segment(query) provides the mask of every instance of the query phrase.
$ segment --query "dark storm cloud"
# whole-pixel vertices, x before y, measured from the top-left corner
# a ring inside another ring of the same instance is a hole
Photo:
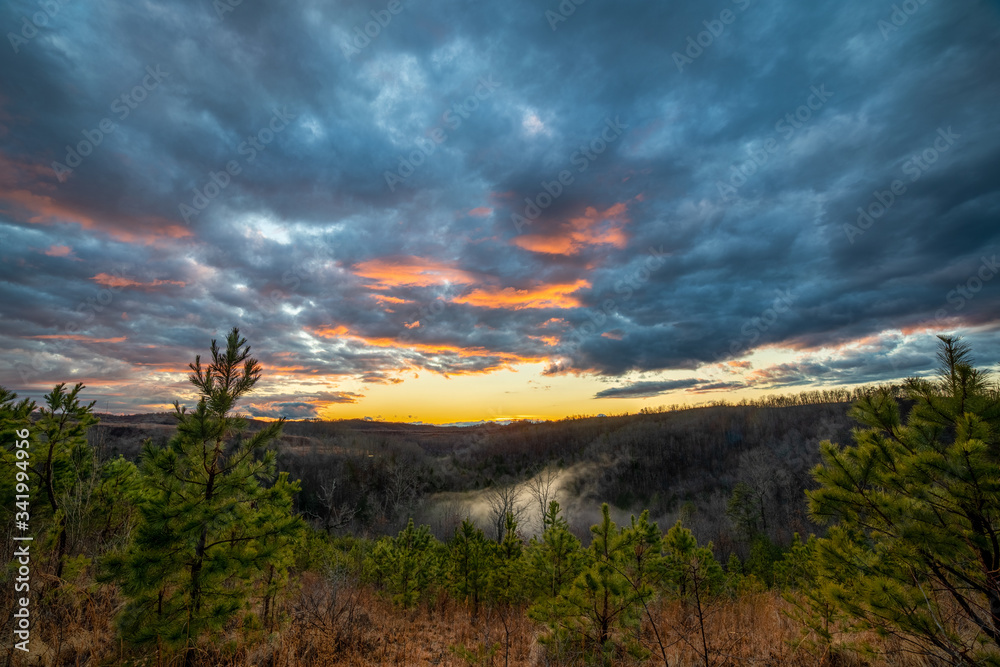
[[[686,389],[697,385],[703,381],[695,379],[681,379],[683,380],[659,381],[642,381],[619,387],[615,387],[599,391],[595,394],[594,398],[627,398],[650,397],[678,389]]]
[[[693,393],[708,393],[720,391],[725,391],[738,389],[747,387],[744,383],[736,382],[718,382],[714,383],[709,383],[701,384],[695,387],[690,388],[686,391]]]
[[[246,407],[247,412],[253,417],[264,418],[308,419],[317,417],[317,406],[301,402],[282,402],[284,403],[251,404]]]
[[[385,2],[243,3],[220,15],[210,2],[67,4],[30,38],[7,40],[0,50],[0,300],[0,383],[31,387],[69,378],[128,383],[136,367],[156,373],[182,368],[216,336],[238,323],[266,365],[374,383],[396,381],[401,370],[426,368],[441,373],[481,372],[528,360],[549,362],[551,372],[619,373],[700,367],[777,343],[814,351],[900,328],[994,326],[1000,285],[993,258],[1000,249],[1000,131],[993,119],[1000,95],[994,64],[1000,56],[1000,19],[995,5],[970,1],[924,4],[897,30],[887,29],[894,3],[617,3],[588,3],[554,24],[543,3],[407,3],[367,44],[354,40]],[[915,349],[901,343],[893,354],[867,352],[858,371],[829,360],[761,371],[761,385],[871,380],[919,371]],[[376,279],[361,274],[365,262],[415,256],[449,272],[448,280]],[[0,8],[0,29],[18,35],[38,4],[18,1]],[[720,35],[699,36],[726,8],[734,14]]]

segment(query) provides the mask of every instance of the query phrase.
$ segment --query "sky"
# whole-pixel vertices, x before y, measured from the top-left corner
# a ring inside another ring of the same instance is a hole
[[[196,401],[186,365],[237,325],[263,366],[263,378],[242,408],[258,418],[359,418],[437,423],[597,414],[887,381],[932,372],[938,333],[964,335],[982,367],[1000,362],[1000,122],[1000,2],[963,0],[765,2],[761,0],[420,2],[393,0],[318,2],[10,0],[0,10],[0,387],[37,399],[57,382],[83,383],[98,412],[157,412]]]

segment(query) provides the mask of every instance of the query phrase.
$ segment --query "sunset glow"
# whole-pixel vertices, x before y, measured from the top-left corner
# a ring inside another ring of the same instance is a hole
[[[734,3],[722,34],[703,33],[720,12],[694,2],[621,7],[586,2],[558,21],[530,3],[408,8],[360,49],[342,46],[384,5],[236,5],[221,18],[209,4],[189,11],[153,1],[145,29],[125,3],[74,6],[0,57],[5,78],[0,95],[0,385],[37,399],[58,382],[87,382],[87,397],[113,413],[158,410],[193,397],[187,365],[234,325],[247,337],[265,372],[247,411],[262,418],[372,418],[443,423],[615,413],[894,380],[932,372],[937,333],[966,335],[984,367],[1000,360],[997,155],[996,6],[962,1],[924,5],[898,31],[879,28],[893,8],[861,3],[815,7]],[[21,26],[15,2],[0,22]]]

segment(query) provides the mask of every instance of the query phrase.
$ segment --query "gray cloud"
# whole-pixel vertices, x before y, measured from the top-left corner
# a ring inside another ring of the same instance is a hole
[[[619,387],[615,387],[599,391],[595,394],[595,398],[627,398],[650,397],[662,394],[673,390],[689,388],[698,385],[704,381],[695,379],[682,379],[667,381],[642,381]]]

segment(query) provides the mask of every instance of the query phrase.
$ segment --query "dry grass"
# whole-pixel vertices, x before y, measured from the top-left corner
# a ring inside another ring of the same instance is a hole
[[[113,586],[95,586],[90,589],[65,588],[59,591],[42,583],[40,601],[32,600],[32,627],[28,653],[13,649],[13,642],[4,641],[0,664],[14,666],[29,665],[33,666],[119,664],[113,657],[121,650],[112,621],[120,602]],[[12,610],[12,602],[3,606]]]
[[[810,640],[815,636],[804,635],[802,625],[787,616],[790,606],[777,592],[769,591],[744,595],[736,600],[725,599],[712,602],[707,607],[705,630],[709,651],[709,659],[706,664],[699,625],[692,608],[676,601],[663,602],[651,610],[663,641],[670,667],[703,667],[707,664],[713,667],[744,665],[803,667],[928,667],[933,664],[905,654],[896,643],[873,634],[850,637],[855,641],[863,639],[875,647],[883,658],[869,661],[847,647],[847,635],[835,636],[833,648],[818,649]],[[644,617],[642,637],[643,644],[652,654],[649,664],[664,665],[660,648],[648,619]]]
[[[347,579],[306,573],[281,604],[286,621],[279,632],[233,630],[198,653],[198,665],[228,667],[338,666],[369,667],[376,665],[450,666],[487,665],[497,667],[534,665],[556,667],[583,664],[579,659],[553,660],[538,640],[546,629],[527,618],[524,609],[483,608],[475,619],[468,608],[443,595],[408,611],[398,608],[370,587],[355,584]],[[872,663],[845,649],[823,655],[802,642],[800,626],[782,613],[788,604],[771,591],[713,603],[708,610],[706,625],[710,667],[734,665],[860,667],[925,667],[930,664],[908,658],[885,641],[870,637],[889,658]],[[140,653],[118,644],[110,620],[119,602],[112,589],[101,589],[100,593],[77,595],[84,603],[53,602],[40,611],[33,634],[31,655],[4,651],[0,665],[179,665],[180,656],[157,655],[155,649]],[[644,616],[640,638],[651,657],[643,664],[664,665],[663,651],[670,667],[705,667],[700,628],[691,608],[676,602],[662,602],[650,608],[662,641],[658,642],[649,619]],[[641,664],[630,659],[620,659],[616,665]]]
[[[302,596],[296,603],[296,618],[285,638],[285,653],[275,664],[305,664],[331,666],[410,665],[470,665],[469,661],[460,656],[461,648],[485,658],[482,664],[504,665],[505,649],[511,666],[528,664],[537,629],[521,610],[506,610],[483,608],[475,620],[466,606],[457,604],[444,595],[410,610],[399,609],[368,587],[330,585],[330,581],[318,582],[313,578],[304,582]],[[302,600],[316,594],[316,587],[327,589],[318,596],[320,605],[302,604]],[[333,614],[314,613],[317,607],[322,610],[332,596],[335,610]]]

